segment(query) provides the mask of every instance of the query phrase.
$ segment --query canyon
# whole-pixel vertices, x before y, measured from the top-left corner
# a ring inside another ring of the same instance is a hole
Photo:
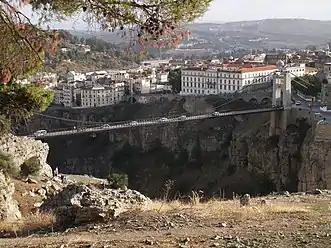
[[[152,198],[161,197],[169,193],[169,197],[184,197],[194,191],[202,191],[206,197],[231,197],[235,194],[248,193],[254,195],[261,195],[276,191],[305,191],[317,188],[331,188],[331,145],[328,141],[315,139],[315,128],[308,119],[295,114],[285,131],[269,138],[269,129],[270,113],[243,116],[216,118],[197,121],[174,123],[104,132],[45,138],[42,142],[47,142],[50,148],[47,161],[53,168],[58,167],[60,172],[71,174],[85,174],[104,178],[114,172],[126,173],[129,177],[129,188],[135,189]],[[104,122],[139,119],[171,115],[202,113],[213,111],[214,107],[225,101],[221,99],[189,99],[179,98],[171,100],[164,99],[152,104],[128,104],[92,109],[68,109],[52,106],[43,114],[57,117],[90,122]],[[22,135],[41,129],[51,130],[71,127],[79,124],[59,119],[54,119],[35,115],[26,125],[22,125],[18,132]],[[249,104],[239,99],[224,106],[218,110],[247,108]]]

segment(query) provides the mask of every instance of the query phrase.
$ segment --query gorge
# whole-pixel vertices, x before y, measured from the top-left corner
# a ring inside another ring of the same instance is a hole
[[[197,121],[167,124],[145,127],[139,127],[108,132],[55,137],[44,139],[49,145],[48,164],[64,173],[86,174],[104,178],[112,172],[121,172],[129,175],[129,187],[137,190],[150,197],[161,197],[167,181],[172,180],[171,195],[178,197],[189,194],[193,191],[202,190],[206,196],[220,197],[220,192],[226,197],[232,197],[233,193],[249,193],[253,195],[266,194],[272,191],[303,191],[319,188],[331,188],[331,158],[328,154],[331,149],[331,144],[323,141],[315,141],[313,128],[306,118],[296,118],[288,127],[286,131],[276,136],[269,137],[269,127],[270,113],[210,119]],[[94,109],[66,109],[59,107],[50,107],[44,114],[68,119],[102,122],[136,119],[185,113],[202,113],[213,110],[213,104],[221,99],[200,99],[190,100],[178,98],[171,101],[164,99],[152,104],[131,104]],[[78,124],[36,116],[28,124],[20,129],[20,133],[32,132],[41,129],[58,129]],[[247,103],[239,100],[223,107],[226,109],[235,109],[247,107]]]

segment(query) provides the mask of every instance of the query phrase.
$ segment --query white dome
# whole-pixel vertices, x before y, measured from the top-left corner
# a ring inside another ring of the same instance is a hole
[[[278,68],[283,67],[284,67],[285,64],[284,61],[280,60],[278,60],[276,64],[276,65]]]

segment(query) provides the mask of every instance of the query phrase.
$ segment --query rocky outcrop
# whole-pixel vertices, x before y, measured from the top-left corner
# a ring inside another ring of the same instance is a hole
[[[13,199],[13,195],[15,190],[15,188],[14,184],[9,181],[1,171],[0,172],[0,220],[10,221],[14,221],[21,218],[21,214],[19,210],[18,203]]]
[[[39,158],[42,166],[42,170],[40,171],[40,175],[49,176],[47,177],[52,177],[53,174],[52,169],[46,162],[49,150],[49,147],[47,143],[44,143],[38,140],[35,140],[31,138],[25,137],[20,137],[10,134],[0,137],[0,151],[11,154],[15,164],[19,167],[28,159],[35,156]]]
[[[104,221],[114,218],[121,213],[131,209],[142,208],[146,207],[150,200],[139,192],[129,189],[125,190],[102,188],[80,184],[72,184],[69,185],[52,198],[50,198],[43,203],[40,208],[43,211],[50,211],[55,214],[57,222],[63,224],[82,223]]]
[[[330,169],[331,159],[330,155],[331,147],[328,142],[316,141],[313,137],[312,127],[301,117],[305,114],[292,115],[290,124],[285,132],[273,137],[269,137],[269,129],[270,113],[236,117],[228,117],[133,128],[93,134],[49,138],[45,139],[50,146],[49,163],[60,168],[60,172],[74,174],[86,174],[104,178],[114,171],[125,172],[129,177],[129,187],[137,190],[151,197],[159,197],[163,195],[166,182],[170,179],[174,182],[171,188],[171,193],[190,194],[192,190],[203,190],[205,195],[218,197],[221,191],[223,196],[232,197],[233,192],[241,194],[250,193],[251,195],[264,194],[277,190],[300,191],[305,191],[317,188],[323,189],[330,187],[331,180]],[[108,112],[104,109],[90,109],[82,113],[83,119],[104,122],[104,118],[135,119],[172,114],[197,111],[206,112],[213,105],[222,104],[223,101],[200,104],[195,108],[193,102],[172,102],[150,105],[128,105],[122,106],[117,110],[113,108]],[[53,109],[51,115],[58,115],[65,118],[82,119],[77,111]],[[43,119],[34,121],[43,125],[35,128],[60,128],[61,120],[53,121]],[[237,102],[223,108],[227,109],[248,108],[247,103]],[[130,108],[130,115],[126,115],[126,108]]]

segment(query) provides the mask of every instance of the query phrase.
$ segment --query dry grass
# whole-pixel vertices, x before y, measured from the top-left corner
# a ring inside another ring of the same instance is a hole
[[[203,218],[218,218],[223,219],[246,220],[250,219],[253,220],[257,220],[275,218],[275,217],[279,218],[279,215],[297,215],[304,214],[306,215],[312,213],[312,209],[308,205],[295,202],[285,201],[271,201],[264,205],[260,204],[261,200],[253,200],[250,206],[242,207],[240,206],[239,201],[231,200],[233,201],[227,201],[211,200],[207,202],[201,202],[195,194],[194,197],[190,198],[190,203],[183,203],[179,201],[163,202],[165,201],[152,201],[148,207],[148,210],[166,213],[167,212],[183,212]]]
[[[39,230],[46,228],[52,228],[55,222],[55,219],[53,215],[49,213],[42,213],[38,212],[38,213],[28,215],[25,217],[19,220],[11,222],[7,221],[1,221],[0,224],[0,230],[11,233],[13,232],[18,236],[22,234],[29,234],[29,233],[34,231]]]

